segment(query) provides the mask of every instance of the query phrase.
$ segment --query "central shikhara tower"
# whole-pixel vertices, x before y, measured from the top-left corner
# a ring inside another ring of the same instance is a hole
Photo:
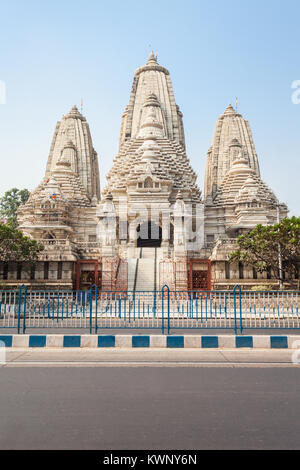
[[[239,234],[250,230],[258,223],[271,224],[287,214],[286,205],[279,204],[273,193],[260,178],[259,164],[249,124],[230,104],[218,120],[212,145],[207,155],[204,200],[197,184],[197,176],[187,158],[182,113],[176,103],[169,71],[157,63],[157,59],[152,52],[147,63],[136,71],[128,105],[123,113],[118,153],[107,176],[107,183],[100,197],[98,158],[93,146],[87,121],[75,107],[57,124],[49,156],[44,180],[31,195],[28,201],[19,211],[19,228],[28,235],[42,241],[45,247],[35,272],[27,281],[33,285],[88,289],[93,283],[105,290],[158,290],[165,284],[176,290],[227,288],[238,280],[247,284],[257,283],[257,274],[243,266],[228,265],[228,254],[233,250]]]

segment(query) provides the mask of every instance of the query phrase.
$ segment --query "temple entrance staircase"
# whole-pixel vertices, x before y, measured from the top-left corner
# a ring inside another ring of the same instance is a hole
[[[128,260],[128,290],[133,292],[138,291],[152,291],[159,290],[159,263],[162,258],[162,248],[146,247],[138,248],[132,249],[130,254],[131,256]]]

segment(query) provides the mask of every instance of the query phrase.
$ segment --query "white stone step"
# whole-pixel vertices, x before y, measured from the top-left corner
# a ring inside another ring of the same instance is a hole
[[[133,247],[129,247],[127,251],[127,255],[128,259],[138,259],[140,256],[141,248]]]
[[[140,258],[138,264],[137,278],[136,287],[136,291],[153,291],[154,289],[154,269],[155,263],[154,259]]]
[[[128,259],[128,289],[129,291],[133,291],[134,289],[135,271],[136,272],[137,259],[131,259]]]
[[[145,259],[155,259],[155,248],[152,248],[146,247],[142,249],[142,258]]]

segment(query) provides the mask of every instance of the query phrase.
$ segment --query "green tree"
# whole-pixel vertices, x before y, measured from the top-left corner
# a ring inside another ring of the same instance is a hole
[[[243,235],[238,238],[238,249],[230,254],[230,261],[238,261],[254,267],[260,273],[270,271],[275,279],[292,283],[295,278],[298,274],[300,259],[300,217],[293,217],[282,220],[281,223],[271,226],[266,226],[258,225],[250,233]],[[280,254],[281,252],[282,270],[282,274],[280,271]]]
[[[28,237],[23,235],[23,233],[4,224],[0,223],[0,261],[3,262],[15,261],[20,262],[27,262],[34,263],[38,258],[39,253],[45,248],[40,243],[35,240],[33,240]]]
[[[7,191],[4,195],[0,200],[0,217],[9,227],[13,228],[17,228],[18,223],[17,222],[17,211],[20,205],[24,204],[28,200],[30,193],[27,189],[20,190],[16,188],[12,188],[11,190]]]

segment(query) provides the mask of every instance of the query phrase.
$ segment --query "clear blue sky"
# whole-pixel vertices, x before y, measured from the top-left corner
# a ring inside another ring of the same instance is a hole
[[[84,114],[90,124],[94,145],[99,155],[102,186],[113,159],[117,152],[122,112],[127,104],[135,68],[145,63],[151,48],[159,54],[159,62],[170,70],[177,102],[183,112],[188,154],[199,177],[199,186],[203,188],[206,153],[211,143],[216,120],[230,102],[234,103],[238,95],[240,111],[250,122],[259,156],[263,179],[276,193],[280,200],[288,204],[292,214],[300,215],[299,177],[300,129],[300,106],[292,103],[292,82],[300,79],[299,55],[300,33],[300,0],[150,0],[84,0],[0,0],[1,13],[0,34],[0,80],[5,81],[7,89],[7,103],[0,106],[0,145],[1,165],[0,194],[14,186],[33,189],[43,177],[50,144],[56,123],[75,103],[79,106],[82,97],[84,101]]]

